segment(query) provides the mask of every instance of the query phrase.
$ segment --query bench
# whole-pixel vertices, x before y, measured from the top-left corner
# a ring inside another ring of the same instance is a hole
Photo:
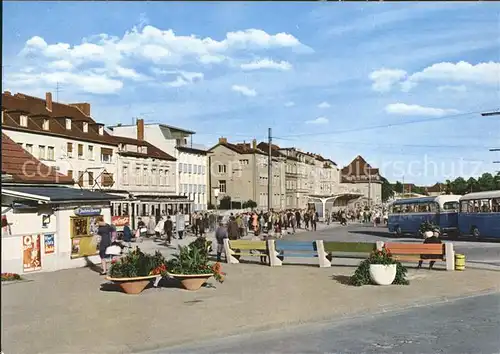
[[[452,243],[436,244],[426,244],[418,243],[420,244],[408,243],[385,243],[384,247],[390,251],[394,259],[396,259],[401,262],[419,262],[420,260],[427,261],[431,260],[438,261],[442,261],[446,262],[446,270],[455,270],[455,254]],[[436,259],[431,259],[421,258],[422,255],[436,256]]]
[[[226,256],[227,262],[231,264],[238,264],[241,256],[254,256],[260,257],[261,263],[265,263],[268,256],[268,247],[266,241],[248,240],[234,240],[224,239],[224,248]]]
[[[368,257],[370,253],[378,248],[382,248],[382,242],[378,245],[374,242],[370,243],[362,242],[337,242],[334,241],[330,242],[325,242],[323,243],[327,258],[330,262],[333,258],[333,253],[362,254],[364,258]],[[348,255],[337,255],[338,258],[348,258]]]
[[[331,264],[326,257],[326,254],[323,247],[323,242],[319,240],[315,241],[300,241],[278,240],[273,241],[269,240],[269,248],[271,256],[270,262],[271,266],[281,266],[284,258],[291,257],[297,257],[318,258],[319,267],[329,267]]]

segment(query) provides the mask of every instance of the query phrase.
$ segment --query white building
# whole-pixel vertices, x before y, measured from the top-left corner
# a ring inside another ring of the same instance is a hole
[[[117,148],[115,139],[104,131],[104,125],[96,122],[90,117],[90,104],[73,104],[68,105],[52,102],[52,94],[47,92],[45,100],[19,93],[14,95],[6,91],[2,96],[2,131],[27,151],[48,166],[54,167],[60,172],[73,178],[80,187],[91,189],[109,189],[113,187],[116,174],[116,159]]]
[[[134,138],[138,135],[138,130],[143,130],[144,140],[148,142],[172,156],[177,160],[176,167],[177,174],[176,183],[176,194],[179,196],[185,196],[188,200],[192,201],[194,210],[207,210],[207,198],[208,170],[207,151],[203,148],[192,145],[192,136],[195,132],[186,130],[163,124],[144,124],[143,119],[138,119],[136,125],[122,125],[110,127],[116,137],[121,136],[123,137]]]

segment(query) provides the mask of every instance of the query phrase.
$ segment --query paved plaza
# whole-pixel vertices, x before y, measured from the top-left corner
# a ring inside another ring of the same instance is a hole
[[[463,272],[430,271],[410,269],[409,274],[411,285],[382,287],[368,286],[359,288],[345,285],[345,281],[356,269],[344,263],[330,268],[302,265],[291,265],[273,268],[256,264],[223,265],[228,276],[224,285],[213,282],[196,292],[181,290],[175,283],[163,282],[160,287],[147,289],[140,295],[125,295],[90,268],[85,268],[27,275],[27,282],[2,284],[2,350],[6,353],[127,353],[161,349],[225,336],[325,320],[332,321],[445,301],[459,297],[489,292],[500,292],[500,271],[469,269]],[[154,242],[146,241],[142,244],[153,247]]]

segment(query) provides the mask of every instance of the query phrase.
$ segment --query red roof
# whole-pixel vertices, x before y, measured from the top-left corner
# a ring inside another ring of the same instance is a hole
[[[12,181],[20,183],[61,184],[74,184],[73,178],[58,173],[55,169],[44,164],[30,154],[6,135],[2,133],[2,175],[8,175],[12,176]]]
[[[348,177],[357,177],[370,176],[372,177],[379,176],[379,169],[371,167],[367,162],[362,156],[358,155],[348,166],[344,167],[341,171],[342,178],[348,183]]]

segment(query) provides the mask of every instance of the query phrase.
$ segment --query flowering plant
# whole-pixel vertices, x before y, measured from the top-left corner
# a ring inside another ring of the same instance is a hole
[[[111,266],[109,274],[114,278],[129,278],[153,275],[162,275],[166,274],[166,262],[164,256],[157,250],[153,255],[144,253],[138,248],[136,248],[117,260],[113,260]]]
[[[175,257],[167,262],[167,267],[170,273],[175,274],[193,275],[196,274],[212,274],[217,281],[222,283],[224,280],[225,273],[222,272],[222,268],[220,263],[210,263],[208,260],[208,255],[206,251],[197,247],[179,246],[179,252],[173,256]]]
[[[22,278],[19,274],[15,273],[1,273],[1,281],[9,281],[22,280]]]
[[[409,281],[406,279],[407,269],[400,262],[393,258],[391,253],[389,249],[384,247],[382,250],[375,250],[371,252],[369,258],[368,258],[360,263],[353,276],[350,277],[350,282],[352,285],[359,286],[371,284],[370,271],[370,265],[373,264],[387,265],[396,264],[396,277],[392,284],[404,285],[408,285]]]

